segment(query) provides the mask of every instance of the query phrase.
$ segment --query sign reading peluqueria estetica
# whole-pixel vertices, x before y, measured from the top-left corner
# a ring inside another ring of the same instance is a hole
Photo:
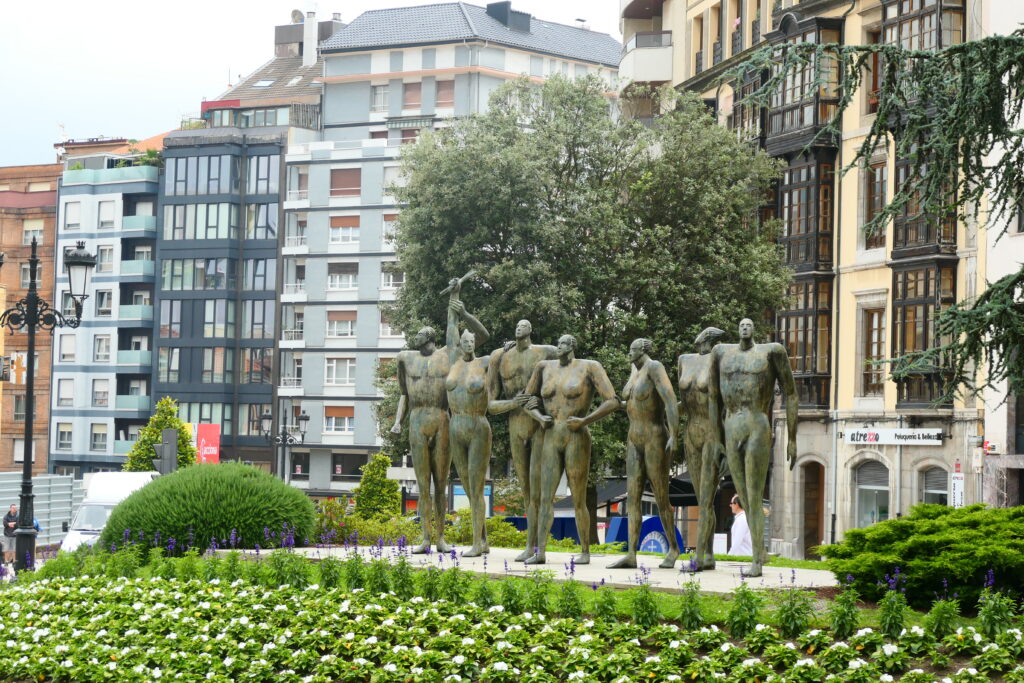
[[[906,445],[929,446],[941,446],[943,442],[943,433],[941,429],[865,428],[867,429],[849,429],[844,432],[845,443],[855,445]]]

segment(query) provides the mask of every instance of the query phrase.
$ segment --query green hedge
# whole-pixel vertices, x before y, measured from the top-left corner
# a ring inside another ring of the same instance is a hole
[[[820,547],[819,552],[828,557],[828,565],[842,583],[851,575],[855,587],[865,598],[878,599],[886,588],[878,584],[897,567],[905,577],[906,594],[911,606],[926,607],[937,597],[956,593],[965,607],[971,609],[975,605],[989,570],[995,571],[996,587],[1017,594],[1024,588],[1024,507],[1008,508],[989,508],[980,504],[957,509],[940,505],[922,504],[912,508],[907,516],[878,523],[866,528],[848,530],[842,543]]]
[[[150,546],[158,537],[160,546],[166,547],[172,538],[175,542],[170,554],[181,554],[189,545],[206,549],[214,538],[218,546],[226,545],[241,548],[280,546],[286,537],[297,545],[314,544],[314,504],[303,492],[256,468],[238,463],[196,465],[158,478],[132,494],[115,508],[101,536],[102,547],[119,546],[126,540]]]

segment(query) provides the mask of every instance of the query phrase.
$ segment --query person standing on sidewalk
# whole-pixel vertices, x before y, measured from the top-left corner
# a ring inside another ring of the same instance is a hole
[[[15,504],[11,504],[9,511],[3,516],[3,531],[2,544],[4,556],[4,563],[13,563],[15,554],[15,533],[18,523],[18,512]]]

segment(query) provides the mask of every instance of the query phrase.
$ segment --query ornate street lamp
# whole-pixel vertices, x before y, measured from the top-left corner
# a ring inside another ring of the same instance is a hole
[[[64,264],[69,276],[69,293],[73,301],[75,312],[74,317],[67,317],[38,297],[36,280],[39,260],[37,256],[37,240],[32,238],[28,294],[11,308],[0,313],[0,327],[6,327],[13,332],[25,329],[28,335],[26,371],[26,395],[22,481],[18,524],[15,547],[15,572],[34,567],[36,532],[33,524],[34,514],[32,474],[35,358],[35,334],[37,329],[52,331],[59,327],[78,328],[81,320],[83,302],[88,298],[87,290],[91,273],[96,264],[96,257],[87,252],[83,241],[77,241],[77,247],[64,255]],[[0,266],[3,266],[3,254],[0,254]]]
[[[309,416],[304,411],[295,418],[298,424],[298,435],[289,431],[287,425],[282,421],[280,434],[272,434],[273,416],[269,411],[261,415],[261,431],[269,444],[278,446],[278,471],[284,480],[287,463],[286,455],[288,447],[299,444],[303,445]]]

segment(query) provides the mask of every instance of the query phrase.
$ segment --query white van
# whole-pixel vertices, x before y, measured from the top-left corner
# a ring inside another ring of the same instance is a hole
[[[69,526],[66,522],[63,529],[67,533],[59,549],[70,552],[82,545],[93,545],[98,539],[115,506],[135,491],[141,488],[158,476],[159,472],[98,472],[84,475],[85,485],[85,493],[83,501]]]

